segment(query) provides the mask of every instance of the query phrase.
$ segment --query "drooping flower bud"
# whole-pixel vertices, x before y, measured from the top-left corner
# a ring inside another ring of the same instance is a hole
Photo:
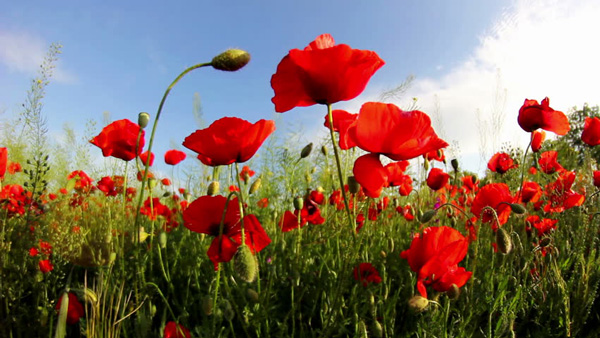
[[[503,254],[509,254],[512,249],[512,241],[509,235],[503,228],[499,228],[496,233],[496,242],[498,250],[499,251]]]
[[[453,171],[458,171],[459,169],[459,164],[457,159],[452,159],[451,162],[452,168],[455,170]]]
[[[510,204],[511,209],[514,213],[519,214],[524,214],[526,211],[525,207],[522,205],[517,203],[514,203]]]
[[[419,221],[422,223],[426,223],[428,222],[436,215],[437,211],[438,210],[429,210],[425,212],[419,217]]]
[[[248,288],[246,293],[248,298],[254,303],[258,303],[259,301],[259,295],[254,289]]]
[[[312,142],[308,144],[301,150],[300,159],[305,158],[309,156],[311,152],[313,147],[313,143]]]
[[[416,314],[424,311],[428,308],[429,300],[419,295],[415,295],[408,301],[408,305],[412,313]]]
[[[249,62],[251,57],[249,53],[243,50],[237,49],[230,49],[213,58],[211,62],[212,67],[219,70],[226,71],[236,71],[244,67]]]
[[[348,179],[348,184],[349,192],[353,194],[354,194],[358,193],[360,189],[360,185],[359,184],[356,180],[354,176],[349,176]]]
[[[246,244],[242,244],[238,249],[235,255],[234,260],[234,270],[242,280],[249,283],[253,282],[256,278],[257,272],[257,263],[255,258],[250,249]]]
[[[446,292],[446,295],[452,300],[457,300],[460,295],[460,290],[458,286],[457,285],[453,283],[450,287]]]

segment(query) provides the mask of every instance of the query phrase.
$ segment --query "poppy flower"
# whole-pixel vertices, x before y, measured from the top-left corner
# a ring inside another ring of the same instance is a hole
[[[228,262],[232,259],[241,243],[241,228],[240,215],[237,197],[232,199],[227,204],[227,199],[223,196],[218,195],[216,196],[204,196],[200,197],[191,203],[183,213],[184,225],[190,230],[195,232],[207,234],[215,237],[207,253],[209,257],[214,264],[216,271],[219,262]],[[253,253],[260,251],[270,243],[270,239],[254,215],[248,214],[243,219],[246,243]],[[222,237],[220,227],[222,215],[224,208],[227,207],[223,224],[222,233]]]
[[[426,114],[420,111],[403,111],[395,105],[376,102],[367,102],[361,107],[358,119],[348,128],[349,137],[362,149],[369,152],[384,155],[395,161],[408,160],[448,146],[446,142],[439,138],[431,126],[431,120]]]
[[[105,194],[105,196],[116,196],[118,193],[114,182],[111,177],[107,176],[106,177],[102,177],[100,181],[97,184],[97,188]]]
[[[163,335],[164,338],[191,338],[191,335],[188,329],[184,327],[184,326],[173,321],[169,321],[165,326],[164,330]]]
[[[565,170],[557,161],[558,151],[547,151],[542,153],[538,161],[541,171],[547,174],[552,174],[556,172],[561,172]]]
[[[364,287],[367,287],[369,283],[377,284],[381,283],[382,280],[376,268],[370,263],[362,263],[353,269],[353,273],[354,279],[362,283]]]
[[[544,207],[544,212],[563,212],[563,211],[577,206],[581,206],[585,200],[585,196],[575,192],[571,189],[577,174],[573,171],[563,171],[555,182],[546,185],[545,190],[545,194],[548,202]]]
[[[410,163],[407,161],[399,161],[397,162],[393,162],[386,165],[385,168],[388,173],[388,180],[389,186],[397,186],[401,184],[404,180],[403,176],[407,176],[404,173]]]
[[[431,285],[436,291],[443,292],[447,291],[453,283],[461,287],[468,281],[473,272],[468,272],[462,267],[458,268],[458,263],[463,260],[466,255],[468,248],[468,240],[458,230],[445,226],[438,227],[429,227],[424,230],[422,234],[416,234],[411,243],[410,248],[401,252],[400,257],[407,260],[411,270],[417,273],[417,287],[419,292],[423,297],[427,298],[426,286]]]
[[[249,178],[255,175],[255,171],[252,170],[248,167],[250,166],[243,166],[243,167],[239,175],[240,175],[240,179],[241,179],[246,183],[248,183]]]
[[[541,218],[537,215],[532,215],[526,218],[527,232],[531,232],[532,227],[536,229],[538,237],[542,237],[547,234],[555,230],[558,220],[554,220],[545,218]]]
[[[46,260],[40,260],[38,266],[39,264],[39,270],[43,273],[45,274],[53,270],[55,268],[49,259],[44,259]]]
[[[546,137],[546,133],[542,129],[542,131],[537,130],[533,132],[531,137],[532,139],[531,143],[531,147],[533,152],[539,152]]]
[[[173,150],[169,150],[165,153],[164,158],[165,163],[171,165],[175,165],[179,163],[185,159],[187,155],[183,152],[178,150],[172,149]]]
[[[590,146],[595,146],[600,144],[600,118],[596,117],[586,117],[585,119],[584,128],[581,136],[581,140]]]
[[[324,34],[319,36],[303,50],[293,49],[280,61],[275,74],[271,77],[271,85],[275,94],[271,101],[275,104],[276,112],[282,113],[297,107],[303,107],[318,104],[332,104],[336,102],[353,99],[363,91],[371,77],[384,63],[375,52],[354,49],[344,44],[336,45],[332,35]]]
[[[67,325],[71,325],[75,324],[79,322],[80,318],[85,316],[83,305],[79,301],[79,300],[75,294],[71,292],[68,292],[68,300],[67,321]],[[60,311],[61,306],[63,297],[61,296],[58,301],[56,307],[55,306],[56,311]]]
[[[234,117],[224,117],[212,123],[208,128],[196,131],[187,137],[183,143],[185,147],[198,153],[198,159],[206,165],[210,166],[227,165],[235,162],[240,163],[246,162],[254,155],[265,140],[275,129],[275,123],[270,120],[260,120],[254,124],[242,119]]]
[[[429,173],[426,182],[429,188],[435,191],[437,191],[445,187],[449,180],[450,176],[449,174],[445,173],[442,169],[438,168],[432,168]]]
[[[367,154],[360,157],[354,162],[353,173],[356,180],[361,186],[367,196],[374,198],[378,198],[380,195],[383,189],[388,183],[388,171],[384,168],[379,159],[379,155],[371,153],[372,154]]]
[[[142,129],[139,144],[137,144],[141,126],[127,119],[123,119],[111,123],[102,130],[100,134],[93,138],[90,142],[91,143],[102,149],[103,155],[105,158],[111,156],[126,161],[130,161],[140,154],[144,145],[144,132]]]
[[[8,151],[6,147],[0,147],[0,179],[3,179],[7,168],[8,158]]]
[[[563,112],[555,110],[549,106],[549,100],[546,96],[542,101],[540,105],[537,100],[525,99],[523,106],[519,109],[518,122],[522,129],[528,132],[532,132],[540,128],[549,131],[556,133],[558,135],[565,135],[570,129],[569,121]]]
[[[593,172],[593,185],[598,188],[599,186],[600,188],[600,171],[598,170],[594,171]]]
[[[353,122],[358,118],[358,114],[351,114],[346,111],[342,110],[333,110],[332,115],[334,131],[339,133],[339,147],[344,150],[351,149],[357,145],[348,137],[348,129]],[[325,115],[325,121],[324,125],[328,128],[330,128],[329,120],[327,115]]]
[[[145,151],[139,155],[140,160],[143,165],[145,165],[148,159],[148,151]],[[149,166],[152,166],[154,161],[155,156],[154,153],[150,153],[150,159]]]
[[[412,178],[408,175],[403,175],[398,185],[399,187],[399,194],[402,196],[407,196],[411,193],[413,189],[412,182]]]
[[[74,183],[68,183],[68,186],[72,184],[72,186],[77,192],[82,193],[90,192],[89,191],[94,188],[92,184],[93,180],[82,170],[77,170],[72,172],[67,176],[67,180]]]
[[[435,161],[444,162],[445,160],[445,155],[443,150],[441,149],[437,150],[431,151],[423,155],[424,158],[428,161],[437,160]]]
[[[510,169],[519,167],[514,162],[508,153],[501,152],[493,155],[488,163],[488,167],[492,172],[496,172],[500,174],[504,174],[506,172]]]
[[[483,222],[481,223],[487,223],[493,220],[492,227],[495,228],[506,223],[511,211],[511,207],[507,203],[513,203],[514,198],[512,197],[508,186],[504,183],[492,183],[484,186],[479,190],[472,203],[471,208],[471,212]],[[490,207],[495,210],[497,215],[499,224],[496,224],[492,211],[485,208]]]
[[[540,186],[537,182],[528,181],[523,183],[523,186],[521,190],[520,197],[522,203],[527,203],[529,202],[534,203],[538,202],[542,195],[542,190]]]

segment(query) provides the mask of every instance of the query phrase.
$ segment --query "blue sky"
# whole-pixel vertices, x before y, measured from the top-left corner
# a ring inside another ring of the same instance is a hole
[[[269,81],[282,57],[292,48],[302,48],[320,34],[329,32],[337,41],[356,48],[376,51],[387,64],[375,74],[362,96],[334,107],[356,112],[364,102],[377,99],[382,92],[399,84],[410,74],[416,77],[406,96],[393,102],[406,108],[416,96],[419,108],[432,116],[439,134],[450,143],[459,145],[449,154],[466,160],[473,171],[482,169],[480,157],[491,155],[492,149],[481,149],[481,144],[498,149],[503,142],[513,142],[522,147],[527,145],[526,134],[516,125],[516,113],[525,98],[540,100],[549,95],[554,109],[566,111],[574,105],[599,104],[600,92],[581,78],[597,79],[600,75],[593,53],[571,53],[586,48],[595,29],[592,25],[600,10],[595,1],[537,1],[533,0],[491,1],[462,0],[451,1],[184,1],[167,3],[163,1],[66,1],[54,2],[8,1],[0,5],[0,108],[4,115],[16,114],[50,42],[60,42],[64,48],[44,102],[44,112],[49,119],[51,132],[60,133],[63,124],[68,123],[81,134],[86,121],[92,119],[103,125],[103,112],[109,111],[112,120],[127,118],[135,121],[140,110],[154,115],[166,86],[187,66],[206,61],[229,47],[243,48],[252,54],[252,62],[236,74],[204,69],[188,74],[172,92],[167,102],[157,131],[155,153],[160,156],[174,144],[178,145],[198,127],[192,114],[194,94],[200,95],[204,120],[209,123],[223,116],[237,116],[253,122],[259,119],[276,119],[279,136],[302,127],[308,143],[323,132],[324,107],[297,108],[284,114],[276,114],[270,100],[273,94]],[[482,143],[477,129],[483,130],[494,109],[506,121],[501,129],[488,124],[495,134]]]

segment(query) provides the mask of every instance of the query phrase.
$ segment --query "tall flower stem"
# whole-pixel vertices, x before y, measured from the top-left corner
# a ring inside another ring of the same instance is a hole
[[[171,90],[185,75],[194,70],[202,67],[211,66],[212,62],[204,63],[197,64],[188,68],[176,77],[173,81],[167,88],[160,102],[156,116],[153,125],[147,151],[148,151],[148,156],[145,165],[142,182],[140,195],[136,212],[136,219],[135,223],[137,232],[137,242],[139,245],[139,216],[140,212],[139,212],[143,202],[144,192],[146,181],[147,179],[149,166],[151,158],[151,152],[157,126],[164,104]]]
[[[348,221],[351,229],[355,232],[355,225],[352,214],[350,210],[347,196],[344,187],[344,180],[342,172],[341,165],[340,157],[337,143],[334,134],[332,110],[331,104],[327,104],[328,116],[329,125],[331,140],[333,146],[336,162],[341,192],[344,202],[345,209],[348,216]]]
[[[517,200],[521,197],[524,181],[524,176],[526,168],[525,163],[527,156],[527,154],[531,146],[533,139],[533,133],[531,133],[531,136],[530,141],[527,147],[523,157],[523,162],[522,164],[520,186],[519,191],[517,196]]]

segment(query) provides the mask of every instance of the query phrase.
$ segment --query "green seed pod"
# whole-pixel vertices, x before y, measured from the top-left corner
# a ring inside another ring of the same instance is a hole
[[[150,116],[147,112],[140,112],[138,116],[138,124],[143,130],[147,126],[149,122]]]
[[[449,299],[454,300],[458,299],[458,298],[460,295],[460,291],[459,287],[455,284],[451,284],[451,285],[447,292],[446,290],[446,295],[447,295]]]
[[[148,181],[148,185],[150,189],[154,189],[157,185],[158,184],[158,180],[157,180],[153,178],[149,178]]]
[[[261,177],[258,177],[251,185],[249,190],[249,194],[252,194],[256,192],[260,187],[262,182]]]
[[[313,148],[313,144],[312,142],[310,143],[304,147],[301,151],[300,157],[301,159],[305,158],[309,156]]]
[[[321,148],[321,153],[325,156],[329,155],[328,154],[328,150],[326,146],[324,144]]]
[[[499,251],[503,254],[509,254],[512,249],[512,241],[509,235],[503,228],[499,228],[496,233],[496,242],[498,250]]]
[[[167,244],[167,236],[166,232],[162,231],[159,235],[158,239],[159,245],[161,249],[165,249]]]
[[[303,207],[304,199],[301,197],[296,197],[293,201],[294,208],[297,210],[301,210]]]
[[[353,194],[354,194],[358,193],[360,189],[360,185],[356,180],[354,176],[349,176],[348,179],[348,184],[349,192]]]
[[[236,71],[242,68],[247,64],[248,64],[251,58],[249,53],[243,50],[237,49],[230,49],[213,58],[211,62],[212,67],[218,70],[227,71]]]
[[[218,181],[214,181],[210,183],[207,190],[207,195],[212,196],[218,194],[220,185]]]
[[[260,302],[259,301],[259,295],[254,289],[248,288],[247,291],[247,296],[251,302],[256,303]]]
[[[256,260],[249,247],[245,244],[242,244],[238,249],[235,255],[234,260],[234,269],[238,275],[240,279],[246,282],[251,283],[256,279],[257,273],[258,268]]]
[[[511,209],[514,213],[518,214],[522,214],[526,213],[526,209],[523,205],[515,203],[511,203],[513,204],[510,204]]]
[[[429,302],[429,300],[419,295],[415,295],[408,301],[408,305],[412,313],[415,314],[420,313],[426,310],[428,306]]]
[[[428,222],[436,215],[437,211],[438,210],[429,210],[425,212],[419,217],[419,221],[422,223],[426,223]]]

